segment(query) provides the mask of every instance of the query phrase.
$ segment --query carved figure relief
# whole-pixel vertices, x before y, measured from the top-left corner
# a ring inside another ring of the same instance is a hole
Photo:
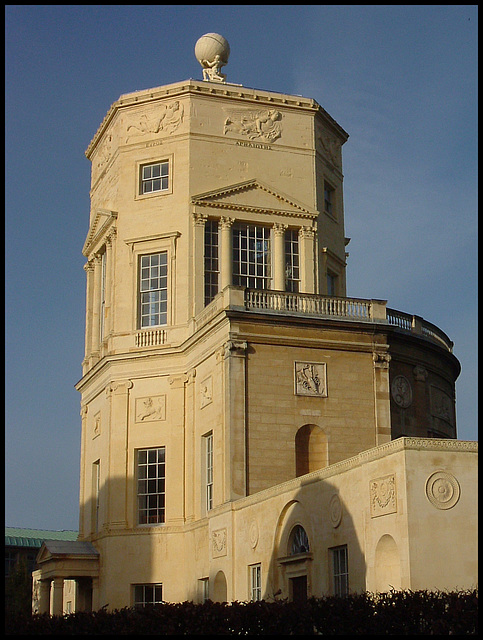
[[[218,530],[212,532],[212,558],[224,556],[227,554],[227,532],[226,528]]]
[[[200,408],[204,407],[212,402],[213,388],[212,377],[210,376],[201,382],[200,395]]]
[[[370,487],[371,518],[397,512],[396,493],[396,487],[395,476],[392,474],[376,479],[370,481]]]
[[[340,146],[338,142],[334,139],[327,135],[322,135],[318,136],[318,142],[320,142],[326,156],[330,161],[333,164],[338,167],[340,167],[340,161],[339,156]]]
[[[396,404],[402,408],[406,408],[410,406],[412,402],[412,391],[411,386],[407,378],[401,375],[397,375],[394,379],[392,383],[391,390],[392,396]]]
[[[257,521],[254,518],[250,523],[248,532],[250,544],[253,549],[257,546],[259,538],[259,529]]]
[[[458,501],[460,496],[460,486],[455,476],[448,472],[442,471],[437,471],[428,477],[426,484],[426,496],[433,506],[439,509],[445,510],[454,507]]]
[[[94,416],[94,420],[93,437],[94,438],[100,435],[101,431],[101,416],[100,412]]]
[[[236,133],[244,136],[251,140],[260,140],[268,143],[273,142],[281,136],[282,128],[280,121],[282,117],[281,113],[274,109],[267,109],[256,111],[231,111],[224,124],[224,134],[231,133]]]
[[[309,396],[327,397],[326,363],[295,362],[295,394]]]
[[[146,422],[158,420],[166,420],[166,397],[164,394],[159,396],[152,396],[136,399],[136,422]]]
[[[156,116],[149,117],[145,114],[142,114],[136,124],[129,125],[127,128],[128,135],[126,139],[126,143],[132,137],[144,135],[148,133],[152,133],[156,134],[163,131],[169,134],[173,133],[183,121],[184,111],[183,104],[177,100],[163,106],[164,110],[161,114],[157,113]]]

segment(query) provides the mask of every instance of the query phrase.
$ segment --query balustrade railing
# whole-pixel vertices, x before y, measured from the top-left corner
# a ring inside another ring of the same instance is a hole
[[[265,290],[245,289],[245,309],[250,310],[260,310],[276,313],[292,313],[365,322],[381,322],[411,333],[423,336],[439,344],[452,353],[453,344],[447,335],[437,327],[420,317],[395,310],[386,308],[386,302],[381,300],[375,300],[314,295],[310,294]]]

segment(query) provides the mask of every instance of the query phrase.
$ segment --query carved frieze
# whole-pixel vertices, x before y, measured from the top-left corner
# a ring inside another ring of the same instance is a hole
[[[294,369],[294,387],[295,395],[322,397],[328,397],[327,386],[326,363],[300,362],[295,362]]]
[[[160,395],[156,396],[151,396],[139,398],[136,399],[136,403],[135,422],[149,422],[166,419],[166,395]]]
[[[281,137],[282,129],[281,120],[283,115],[277,110],[273,109],[253,110],[229,110],[228,116],[225,120],[223,134],[234,133],[245,137],[249,140],[255,140],[267,143],[272,143],[276,140]]]
[[[372,518],[396,512],[397,511],[396,488],[396,482],[394,473],[370,481],[370,494],[371,516]]]
[[[128,125],[126,131],[127,135],[126,140],[127,143],[131,138],[141,136],[148,134],[157,134],[162,132],[170,134],[174,133],[183,121],[184,117],[184,108],[182,103],[177,100],[167,104],[163,104],[155,113],[142,113],[134,123]]]

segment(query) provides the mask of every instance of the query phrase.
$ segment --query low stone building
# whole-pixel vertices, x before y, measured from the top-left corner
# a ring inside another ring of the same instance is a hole
[[[92,164],[90,228],[82,251],[87,259],[86,350],[80,382],[82,427],[79,540],[67,549],[42,548],[35,578],[39,593],[47,594],[53,583],[60,603],[63,579],[74,577],[82,587],[83,608],[141,606],[162,601],[243,600],[406,588],[452,589],[476,584],[476,443],[456,441],[455,382],[460,370],[451,341],[442,330],[419,316],[388,308],[385,301],[346,297],[346,269],[348,239],[344,231],[342,148],[349,135],[315,100],[230,84],[220,70],[228,62],[229,44],[218,34],[206,34],[195,47],[205,77],[120,96],[108,112],[85,153]],[[36,608],[47,610],[46,594]]]

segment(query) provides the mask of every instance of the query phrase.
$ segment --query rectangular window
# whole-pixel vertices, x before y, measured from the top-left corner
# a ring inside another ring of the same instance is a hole
[[[342,596],[348,595],[349,591],[348,557],[347,549],[347,545],[340,546],[330,549],[330,551],[332,562],[332,573],[333,595]]]
[[[169,161],[158,162],[158,163],[141,166],[140,187],[140,193],[141,195],[168,190],[169,184]]]
[[[139,585],[134,585],[134,608],[142,608],[147,606],[151,606],[162,603],[162,584],[143,584]]]
[[[165,447],[158,448],[142,449],[138,451],[137,458],[137,493],[138,515],[138,524],[159,524],[165,522]]]
[[[206,500],[206,509],[207,511],[213,508],[213,434],[211,433],[204,437],[205,453],[205,465],[206,469],[205,484],[206,492],[205,496]]]
[[[327,294],[330,296],[336,296],[337,286],[337,276],[329,272],[327,272]]]
[[[259,601],[262,599],[261,580],[261,564],[257,564],[249,566],[250,574],[250,588],[251,596],[250,594],[251,601]]]
[[[270,230],[269,228],[252,225],[238,225],[233,228],[233,285],[259,289],[269,289],[271,276]]]
[[[299,290],[300,275],[299,256],[299,244],[298,231],[292,230],[287,230],[285,233],[285,285],[286,291],[293,292],[298,292]]]
[[[167,295],[168,291],[167,260],[167,251],[162,252],[143,256],[140,257],[139,280],[140,304],[140,324],[141,328],[167,324]]]
[[[219,240],[218,227],[218,222],[213,220],[207,220],[205,224],[204,259],[204,273],[205,295],[205,306],[211,302],[218,292],[219,280],[219,261],[218,244]]]
[[[335,216],[335,189],[326,182],[324,184],[324,208],[325,212],[332,216]]]

